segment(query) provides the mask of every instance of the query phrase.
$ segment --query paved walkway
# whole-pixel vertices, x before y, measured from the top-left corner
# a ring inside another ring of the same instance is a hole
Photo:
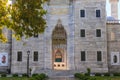
[[[49,80],[77,80],[75,78],[71,77],[53,77],[51,78],[47,79]]]

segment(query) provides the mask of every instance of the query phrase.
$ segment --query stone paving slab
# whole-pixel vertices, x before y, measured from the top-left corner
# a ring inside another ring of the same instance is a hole
[[[77,80],[75,78],[71,77],[53,77],[51,78],[47,79],[49,80]]]

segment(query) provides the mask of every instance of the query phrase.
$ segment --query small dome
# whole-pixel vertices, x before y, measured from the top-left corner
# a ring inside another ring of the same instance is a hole
[[[107,21],[111,21],[115,20],[115,18],[111,16],[108,16],[107,19]]]

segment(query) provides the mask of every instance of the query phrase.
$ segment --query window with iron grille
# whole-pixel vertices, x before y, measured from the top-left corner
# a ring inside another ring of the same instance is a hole
[[[18,51],[17,54],[17,61],[22,61],[22,51]]]
[[[85,51],[81,51],[81,61],[86,61],[86,56]]]
[[[85,10],[80,10],[80,17],[85,17]]]
[[[97,51],[97,61],[102,61],[102,55],[101,51]]]
[[[34,51],[34,61],[38,61],[38,51]]]
[[[101,17],[101,13],[100,10],[96,10],[96,17]]]
[[[80,31],[80,35],[81,37],[85,37],[85,29],[81,29]]]
[[[96,29],[96,37],[101,37],[101,29]]]

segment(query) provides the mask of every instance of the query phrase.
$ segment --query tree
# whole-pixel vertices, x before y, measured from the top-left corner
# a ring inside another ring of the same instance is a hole
[[[0,4],[1,2],[0,7],[0,38],[1,40],[5,39],[5,37],[2,33],[2,29],[6,26],[7,28],[12,30],[14,35],[17,39],[19,39],[23,36],[28,37],[30,37],[37,34],[44,32],[46,23],[46,19],[45,21],[44,17],[46,13],[46,11],[43,7],[44,3],[48,0],[17,0],[10,6],[6,6],[8,1],[9,0],[0,0]]]
[[[4,35],[3,30],[7,25],[9,25],[10,22],[8,8],[10,7],[7,6],[8,0],[0,0],[0,41],[5,42],[7,41],[7,37]]]
[[[11,14],[12,24],[11,28],[14,32],[16,37],[17,36],[18,38],[23,36],[30,37],[37,34],[44,32],[45,27],[46,23],[45,19],[43,17],[45,16],[46,12],[47,11],[43,8],[43,4],[44,4],[46,0],[16,0],[14,4],[12,6]]]

